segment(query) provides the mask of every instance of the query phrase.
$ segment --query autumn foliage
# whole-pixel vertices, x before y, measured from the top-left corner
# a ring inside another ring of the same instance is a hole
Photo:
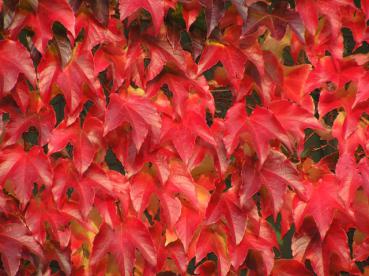
[[[367,21],[369,17],[369,1],[363,0],[117,0],[0,0],[0,257],[0,275],[12,275],[190,275],[342,275],[358,275],[369,272],[369,53]]]

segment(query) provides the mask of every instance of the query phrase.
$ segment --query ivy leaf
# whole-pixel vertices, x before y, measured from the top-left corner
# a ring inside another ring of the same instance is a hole
[[[105,26],[107,26],[109,18],[109,0],[93,0],[91,5],[93,13],[94,13],[95,17],[99,23]]]
[[[148,136],[149,132],[155,134],[159,132],[161,127],[161,119],[156,109],[149,99],[143,97],[131,95],[127,96],[115,94],[110,95],[110,101],[106,111],[105,118],[104,135],[120,126],[125,122],[129,123],[132,128],[132,137],[138,151],[140,149],[146,137]]]
[[[286,31],[286,27],[288,26],[292,29],[299,39],[303,42],[305,41],[304,34],[304,26],[300,18],[298,13],[287,9],[286,4],[288,2],[281,1],[273,11],[269,13],[269,7],[266,3],[262,2],[258,2],[250,6],[248,10],[248,17],[247,17],[245,33],[250,33],[256,31],[259,26],[263,25],[267,27],[271,32],[273,37],[279,40],[282,39]]]
[[[218,24],[219,20],[223,17],[225,12],[224,1],[222,0],[199,0],[200,4],[205,7],[205,17],[207,28],[207,37],[209,37]]]
[[[242,0],[231,0],[231,3],[234,5],[241,16],[243,20],[243,26],[242,28],[244,33],[246,31],[247,25],[248,11],[248,7],[243,3],[246,1]]]
[[[208,205],[206,212],[207,223],[211,224],[216,222],[223,218],[226,220],[232,240],[238,245],[242,240],[245,232],[246,226],[246,216],[238,204],[237,195],[233,189],[229,189],[226,193],[218,192],[213,193],[212,197]]]
[[[176,224],[175,227],[176,232],[183,245],[185,252],[188,252],[191,243],[194,238],[196,229],[198,229],[199,225],[201,224],[201,220],[202,218],[201,214],[194,209],[193,208],[182,205],[181,213],[179,219]]]
[[[9,29],[16,37],[23,28],[23,27],[28,26],[33,30],[35,34],[33,38],[34,44],[38,51],[43,54],[47,47],[49,40],[51,40],[53,36],[52,27],[55,22],[60,22],[70,33],[74,38],[75,34],[75,19],[73,11],[67,0],[56,0],[51,2],[47,0],[39,0],[35,2],[34,12],[19,12],[17,13],[13,22]]]
[[[182,160],[187,164],[189,164],[189,162],[194,153],[195,145],[198,142],[199,138],[206,143],[215,147],[216,143],[214,137],[213,137],[209,127],[207,125],[205,119],[205,112],[201,113],[197,110],[192,107],[188,107],[185,111],[185,116],[178,123],[173,121],[166,117],[163,118],[163,126],[162,131],[161,142],[172,141],[174,146]]]
[[[284,155],[276,151],[271,151],[268,157],[261,168],[259,169],[251,164],[251,161],[245,162],[244,166],[241,172],[242,182],[240,189],[240,197],[241,203],[245,206],[252,196],[258,192],[262,186],[265,187],[270,195],[270,199],[268,203],[272,206],[272,213],[275,217],[281,209],[283,204],[287,186],[295,190],[301,197],[303,199],[307,199],[307,191],[303,184],[296,168]]]
[[[333,221],[335,214],[338,210],[343,210],[343,206],[338,195],[338,191],[336,182],[337,180],[334,175],[326,175],[318,181],[318,183],[314,188],[309,199],[306,204],[303,210],[301,218],[311,216],[314,220],[319,231],[321,239],[324,239]],[[296,222],[298,228],[302,222],[300,218]]]
[[[30,55],[24,47],[18,42],[10,40],[2,40],[0,43],[0,61],[1,65],[0,70],[0,96],[2,96],[9,91],[15,86],[18,79],[19,74],[22,73],[30,82],[34,87],[36,83],[36,78],[35,69],[32,62]]]
[[[271,275],[275,275],[292,276],[297,274],[303,276],[311,276],[312,274],[305,268],[304,264],[295,260],[281,259],[277,261],[276,261],[272,271]]]
[[[47,244],[47,239],[51,239],[60,243],[61,247],[65,248],[69,244],[71,236],[71,230],[68,226],[76,217],[70,215],[62,210],[57,209],[52,201],[45,197],[41,198],[36,198],[31,200],[28,207],[25,215],[25,219],[27,226],[30,230],[37,241],[38,242],[43,245]],[[82,223],[82,219],[78,221]]]
[[[133,205],[138,214],[138,217],[142,217],[143,212],[149,206],[150,200],[155,195],[159,199],[160,203],[160,211],[163,216],[161,219],[162,223],[166,223],[171,229],[177,221],[181,213],[181,203],[179,199],[173,194],[167,192],[163,187],[159,186],[151,176],[147,174],[137,174],[132,180],[132,185],[130,193]]]
[[[146,81],[143,76],[144,76],[144,62],[143,64],[144,54],[143,49],[139,43],[135,43],[127,48],[128,49],[123,49],[120,44],[118,45],[111,44],[104,46],[100,47],[95,54],[94,57],[95,72],[98,73],[102,72],[110,66],[113,76],[114,76],[113,81],[112,91],[114,91],[123,84],[124,81],[127,81],[132,78],[133,81],[140,87],[145,87]]]
[[[15,144],[24,132],[28,131],[30,127],[34,127],[38,130],[39,138],[39,145],[44,146],[49,141],[51,132],[54,127],[56,122],[54,113],[50,110],[43,110],[38,113],[21,114],[17,114],[11,117],[10,121],[7,125],[2,146],[4,147]]]
[[[218,256],[218,260],[217,265],[220,275],[226,275],[231,265],[229,255],[226,244],[226,237],[222,234],[224,231],[220,225],[214,229],[206,227],[201,230],[197,243],[196,248],[196,259],[200,261],[205,257],[211,252],[213,252]],[[199,270],[200,267],[196,269]]]
[[[120,19],[123,20],[137,11],[142,8],[149,12],[151,15],[154,29],[155,33],[159,33],[161,25],[162,25],[164,17],[164,6],[162,0],[120,0],[119,3]]]
[[[56,49],[51,46],[41,60],[38,68],[40,93],[44,102],[49,102],[55,90],[60,89],[65,98],[69,113],[70,114],[77,111],[78,108],[82,108],[87,92],[93,92],[93,94],[97,94],[97,85],[95,81],[94,68],[92,53],[83,49],[79,43],[74,50],[72,55],[68,56],[71,51],[62,51],[58,55]]]
[[[203,79],[195,80],[191,79],[181,76],[167,73],[156,79],[148,84],[147,91],[149,95],[154,95],[158,93],[161,87],[162,87],[166,84],[173,95],[172,103],[177,114],[181,117],[183,117],[186,106],[186,101],[193,92],[197,92],[199,95],[209,107],[212,106],[213,98],[207,87],[204,83]]]
[[[225,122],[225,135],[223,140],[228,154],[232,154],[235,149],[238,145],[241,135],[245,134],[247,139],[253,146],[258,156],[260,164],[263,164],[267,157],[270,147],[270,141],[273,139],[277,139],[284,143],[289,148],[291,148],[289,139],[286,132],[272,113],[267,109],[259,107],[255,108],[251,116],[247,116],[244,104],[239,103],[234,105],[228,110]],[[265,124],[261,124],[261,122],[265,122]]]
[[[34,183],[38,183],[40,185],[51,186],[52,176],[52,172],[49,161],[42,148],[37,146],[32,147],[29,152],[24,151],[22,147],[18,146],[13,146],[5,149],[0,152],[0,183],[3,187],[9,183],[14,190],[15,194],[23,206],[28,202],[32,194]]]
[[[82,128],[79,121],[68,127],[67,127],[64,122],[54,129],[51,135],[49,146],[49,154],[57,152],[63,149],[70,142],[73,146],[73,161],[79,173],[82,174],[89,168],[97,151],[97,148],[102,144],[103,124],[99,119],[88,115],[83,124]]]
[[[219,62],[221,62],[227,72],[227,76],[236,89],[239,88],[240,82],[243,76],[245,69],[245,65],[247,60],[245,55],[241,51],[235,47],[231,45],[227,45],[216,42],[209,42],[202,52],[199,62],[198,70],[198,74],[201,74],[214,66]]]
[[[2,263],[4,267],[7,274],[11,276],[15,276],[17,274],[20,263],[22,252],[26,250],[34,254],[39,257],[43,258],[43,252],[40,246],[36,241],[30,234],[25,225],[18,222],[13,223],[9,222],[7,223],[2,223],[0,229],[0,241],[1,257]]]
[[[289,135],[292,145],[295,142],[300,145],[300,148],[302,148],[305,135],[304,130],[308,128],[315,130],[324,130],[323,126],[319,122],[311,113],[302,107],[289,101],[274,101],[269,107],[275,116]]]
[[[137,219],[132,218],[127,220],[122,224],[113,229],[106,224],[102,225],[97,236],[94,239],[90,263],[91,269],[93,269],[103,258],[109,251],[115,259],[122,275],[130,275],[133,270],[133,268],[135,257],[135,249],[138,249],[141,254],[150,266],[155,266],[157,262],[157,256],[155,248],[149,232],[145,225]]]
[[[110,28],[105,28],[98,23],[93,17],[93,16],[88,13],[84,12],[80,12],[76,18],[76,33],[80,33],[80,32],[84,31],[85,39],[83,42],[86,46],[87,49],[91,49],[99,44],[118,43],[116,42],[124,41],[124,37],[120,33],[119,29],[120,23],[117,19],[110,19],[107,23]],[[106,2],[105,0],[102,2]]]
[[[311,263],[314,272],[319,275],[326,275],[332,272],[347,271],[353,273],[357,273],[357,268],[354,267],[350,255],[350,250],[347,243],[347,236],[343,228],[334,223],[324,239],[321,240],[318,233],[315,233],[307,228],[299,235],[294,236],[292,240],[292,248],[294,259],[303,262],[308,259]]]

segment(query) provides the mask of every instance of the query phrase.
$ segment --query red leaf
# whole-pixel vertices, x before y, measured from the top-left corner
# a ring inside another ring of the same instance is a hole
[[[7,274],[11,276],[16,276],[20,263],[21,255],[25,248],[37,256],[43,258],[43,253],[41,248],[35,240],[28,232],[26,226],[20,223],[2,223],[0,229],[0,240],[1,260]]]
[[[286,260],[283,259],[276,261],[272,272],[272,275],[291,276],[296,275],[307,276],[312,275],[312,273],[308,271],[302,263],[298,261],[294,260]]]
[[[238,103],[228,110],[225,125],[225,130],[224,142],[228,154],[232,154],[235,149],[238,145],[241,135],[245,134],[247,139],[254,147],[259,159],[260,164],[263,164],[267,157],[270,147],[269,142],[273,139],[277,139],[284,143],[289,148],[291,148],[288,136],[286,132],[272,113],[266,109],[257,107],[254,111],[251,116],[247,116],[244,104]]]
[[[70,33],[74,38],[75,34],[75,19],[73,11],[67,0],[56,0],[51,2],[47,0],[37,0],[34,12],[24,13],[21,12],[17,13],[13,24],[10,26],[10,30],[15,37],[22,30],[24,26],[29,26],[33,30],[35,34],[33,38],[34,40],[34,44],[38,51],[43,54],[47,47],[49,40],[51,40],[53,36],[52,29],[54,22],[60,22]]]
[[[74,275],[162,275],[166,274],[235,275],[246,273],[250,275],[312,275],[365,274],[369,235],[369,89],[369,55],[365,54],[369,37],[369,1],[335,0],[318,1],[222,0],[0,0],[0,274],[21,275],[57,274]]]
[[[97,73],[101,72],[105,70],[110,66],[112,71],[113,77],[113,84],[112,91],[114,91],[123,84],[124,81],[127,81],[132,78],[133,80],[138,86],[143,87],[145,84],[144,74],[143,51],[140,44],[136,43],[129,46],[128,49],[124,49],[119,45],[109,45],[101,47],[94,55],[95,72]]]
[[[103,125],[101,121],[95,117],[87,116],[83,123],[82,129],[79,121],[68,127],[63,123],[53,130],[48,148],[50,154],[60,151],[70,142],[73,146],[73,160],[76,168],[79,173],[82,174],[86,171],[91,164],[97,151],[97,148],[102,144]]]
[[[224,5],[224,1],[222,0],[200,0],[199,3],[205,7],[205,18],[207,26],[207,36],[208,38],[214,29],[218,24],[220,20],[224,15],[225,10]]]
[[[246,215],[244,211],[239,206],[237,198],[237,194],[231,188],[224,193],[218,192],[213,193],[212,197],[208,205],[206,212],[207,223],[211,224],[215,223],[224,217],[227,223],[232,240],[238,245],[242,240],[245,232],[246,226]]]
[[[354,157],[347,153],[342,153],[336,165],[336,173],[339,183],[339,194],[343,201],[346,207],[350,206],[355,196],[357,190],[360,185],[365,186],[365,184],[362,184],[364,179],[361,178],[359,174],[360,168],[358,169]]]
[[[22,115],[17,115],[16,117],[12,117],[10,121],[7,125],[5,134],[4,135],[4,140],[2,146],[4,147],[15,144],[24,132],[28,131],[30,127],[35,127],[38,131],[39,135],[39,139],[38,144],[42,146],[49,142],[51,132],[55,125],[55,116],[52,110],[43,110],[38,113],[33,113]]]
[[[139,150],[150,131],[154,136],[157,135],[161,127],[161,119],[153,104],[145,97],[129,95],[127,96],[115,94],[111,94],[109,104],[106,111],[105,118],[104,135],[120,126],[125,122],[129,123],[132,128],[132,136],[137,150]]]
[[[55,88],[60,89],[64,96],[70,113],[75,112],[77,108],[81,106],[85,99],[85,96],[89,91],[97,94],[97,87],[94,71],[94,67],[92,54],[88,51],[84,51],[81,45],[77,45],[71,57],[65,56],[61,53],[58,58],[54,48],[50,47],[42,59],[38,66],[39,80],[39,85],[40,93],[44,102],[49,102],[51,98]],[[59,58],[67,60],[71,59],[64,67]]]
[[[132,181],[132,185],[130,195],[131,195],[132,203],[134,208],[138,214],[138,217],[142,217],[143,213],[148,206],[153,195],[157,196],[160,202],[160,211],[164,218],[161,218],[161,222],[167,224],[169,228],[172,228],[177,221],[181,213],[181,203],[178,198],[166,191],[165,187],[159,186],[151,176],[147,174],[139,174],[134,177]]]
[[[33,234],[35,239],[41,244],[44,245],[47,243],[46,237],[60,243],[61,248],[65,248],[70,243],[71,231],[69,225],[75,218],[67,213],[62,211],[55,208],[53,201],[45,199],[35,199],[31,200],[26,212],[25,217],[26,222],[28,227]]]
[[[288,134],[289,132],[291,142],[296,142],[302,149],[305,135],[304,130],[308,128],[315,130],[324,130],[323,127],[313,115],[313,114],[308,111],[302,107],[296,104],[292,103],[288,101],[274,101],[269,107],[270,109],[286,131]]]
[[[105,255],[109,252],[113,255],[122,275],[131,275],[133,268],[135,257],[135,249],[138,249],[148,264],[152,266],[155,266],[157,262],[157,257],[155,248],[149,233],[145,225],[137,219],[133,218],[126,221],[125,223],[115,227],[115,229],[110,228],[107,224],[102,225],[98,234],[94,240],[90,262],[91,270],[102,260]]]
[[[184,247],[185,252],[187,252],[192,241],[194,237],[195,232],[198,228],[201,223],[202,216],[195,210],[191,208],[184,205],[182,205],[181,214],[179,219],[175,226],[176,232]]]
[[[268,5],[262,2],[258,2],[250,6],[248,10],[248,15],[246,23],[245,33],[254,32],[260,25],[264,25],[268,27],[274,37],[279,40],[283,38],[284,34],[285,34],[287,25],[294,31],[301,41],[304,41],[304,26],[302,23],[298,13],[295,12],[286,8],[286,3],[281,2],[278,6],[277,4],[273,12],[269,12]]]
[[[343,85],[351,81],[356,81],[362,77],[365,72],[362,67],[358,66],[354,59],[350,58],[340,61],[332,57],[327,56],[320,59],[318,63],[315,66],[314,70],[310,72],[309,76],[306,83],[306,92],[312,92],[315,88],[325,87],[327,82],[333,83],[339,88],[343,87]]]
[[[30,81],[33,86],[35,86],[36,80],[36,76],[34,67],[31,59],[29,54],[25,48],[18,42],[10,40],[2,40],[0,43],[0,60],[1,64],[0,73],[0,95],[1,97],[6,93],[10,91],[15,85],[17,81],[19,74],[22,73]]]
[[[170,44],[168,40],[164,39],[165,40],[150,40],[140,41],[140,43],[145,42],[144,47],[148,48],[149,52],[150,62],[146,69],[146,80],[148,81],[152,80],[163,70],[164,66],[166,66],[173,69],[173,70],[182,72],[187,77],[192,79],[196,77],[196,71],[197,67],[192,58],[191,54],[181,48],[175,48]]]
[[[335,212],[343,208],[342,204],[338,196],[337,181],[336,177],[333,175],[326,175],[321,179],[319,180],[316,186],[315,186],[302,214],[302,217],[311,216],[313,217],[319,231],[320,235],[323,240],[326,234],[329,229],[335,215]],[[299,220],[296,224],[301,225]]]
[[[284,155],[276,151],[272,151],[260,169],[254,168],[251,164],[246,162],[241,173],[242,179],[242,185],[240,189],[240,199],[242,204],[246,205],[247,201],[251,199],[254,194],[259,191],[262,186],[266,187],[271,197],[271,202],[273,210],[273,215],[276,217],[283,204],[287,186],[295,190],[301,197],[303,199],[307,199],[307,191],[302,182],[302,178],[300,177],[296,168]]]
[[[299,235],[293,238],[292,243],[292,249],[294,258],[303,263],[307,259],[309,259],[315,273],[319,275],[329,275],[329,274],[341,271],[347,271],[356,274],[358,270],[354,268],[353,263],[350,257],[350,250],[347,243],[347,236],[344,230],[335,224],[332,226],[324,240],[320,240],[319,236],[312,233]]]
[[[44,153],[42,148],[34,146],[29,152],[25,152],[22,147],[18,146],[13,147],[8,147],[0,152],[0,183],[3,187],[9,183],[14,190],[15,194],[22,204],[23,207],[29,200],[31,196],[34,182],[38,183],[41,187],[42,183],[47,186],[51,186],[52,177],[52,173],[48,159]]]
[[[116,25],[120,24],[118,20],[109,20],[109,28],[105,28],[97,22],[87,13],[81,12],[76,18],[76,33],[79,33],[83,30],[85,32],[86,40],[83,42],[86,48],[90,50],[98,44],[105,43],[114,43],[124,41],[124,38],[120,34]],[[95,3],[100,2],[107,2],[105,1],[95,1]]]
[[[369,195],[369,162],[367,158],[363,158],[360,162],[358,166],[358,169],[360,173],[362,179],[363,180],[359,182],[363,185],[362,186],[364,191]],[[344,177],[345,175],[345,171],[343,171],[339,173],[342,173]],[[353,183],[351,184],[355,184],[357,183]]]
[[[124,0],[120,0],[119,4],[120,18],[122,20],[123,20],[134,13],[140,9],[144,9],[150,13],[152,17],[153,26],[154,26],[155,33],[159,33],[161,25],[162,25],[164,17],[164,8],[163,1],[161,0],[129,0],[131,1]]]
[[[296,4],[296,8],[305,24],[306,28],[310,33],[315,34],[316,31],[318,26],[318,14],[315,3],[314,1],[304,0],[298,0]]]
[[[171,92],[173,93],[172,105],[173,105],[176,112],[180,117],[184,117],[184,111],[186,108],[186,102],[189,97],[191,92],[196,92],[200,97],[204,99],[204,105],[209,105],[209,109],[211,109],[213,104],[213,98],[208,88],[203,79],[198,80],[194,80],[190,79],[180,76],[172,74],[163,74],[160,78],[148,84],[147,91],[149,95],[157,94],[159,90],[166,84]]]
[[[94,194],[93,189],[80,180],[79,176],[74,167],[72,163],[67,160],[63,160],[55,166],[54,173],[54,181],[52,189],[53,196],[55,201],[58,208],[61,208],[67,200],[67,196],[68,188],[73,188],[73,196],[78,195],[78,201],[80,205],[82,214],[86,217],[91,209],[94,199]]]
[[[246,61],[246,57],[240,50],[235,47],[231,45],[226,45],[216,42],[209,42],[205,48],[200,58],[198,70],[198,74],[201,74],[214,66],[219,62],[221,62],[225,69],[228,77],[231,82],[236,89],[239,89],[240,81],[243,77]]]
[[[197,242],[196,253],[196,260],[201,261],[208,253],[213,252],[218,256],[218,270],[219,274],[223,276],[227,275],[228,271],[230,267],[230,262],[228,254],[226,237],[222,234],[221,227],[215,227],[214,230],[207,227],[202,230],[200,234]]]
[[[109,171],[105,171],[98,167],[99,166],[94,165],[85,173],[84,178],[77,182],[75,187],[78,192],[80,196],[80,200],[82,204],[82,213],[84,217],[87,217],[97,197],[99,197],[108,201],[114,199],[120,201],[120,207],[122,212],[127,212],[129,204],[129,183],[126,178],[117,172],[108,170]],[[68,187],[64,186],[64,190]],[[69,185],[71,183],[65,183]],[[60,182],[63,184],[63,181]]]
[[[248,267],[252,270],[256,270],[257,273],[267,274],[269,275],[273,267],[274,261],[274,256],[273,249],[277,244],[274,230],[270,226],[264,219],[258,217],[257,214],[253,213],[254,209],[249,213],[248,228],[243,239],[239,245],[230,244],[229,249],[232,262],[232,266],[238,269],[246,260]]]
[[[311,91],[306,89],[306,82],[309,76],[311,70],[311,66],[306,64],[300,65],[290,67],[284,67],[285,74],[283,80],[283,93],[285,97],[299,104],[310,113],[313,113],[314,109],[313,101],[309,94]]]
[[[205,112],[201,113],[197,110],[192,109],[188,108],[191,110],[185,110],[185,114],[181,121],[177,123],[164,116],[161,140],[163,142],[170,140],[173,144],[179,155],[185,164],[189,164],[189,162],[194,153],[195,144],[199,143],[199,137],[203,141],[210,145],[215,146],[216,144],[209,127],[207,126],[205,116]],[[190,106],[188,102],[188,106]]]
[[[183,18],[186,24],[186,28],[188,32],[191,26],[195,21],[201,10],[199,4],[193,1],[194,2],[191,2],[186,5],[187,3],[183,3],[183,7],[182,12]]]
[[[166,190],[174,194],[178,194],[184,199],[190,203],[193,208],[199,208],[199,202],[197,196],[196,185],[186,167],[183,163],[178,161],[174,159],[169,165],[170,174],[166,186]]]

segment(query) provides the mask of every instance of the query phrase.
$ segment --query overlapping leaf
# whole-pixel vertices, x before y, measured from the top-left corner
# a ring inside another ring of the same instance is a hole
[[[336,0],[317,1],[211,0],[60,0],[52,1],[40,0],[0,1],[0,275],[88,275],[140,275],[185,274],[192,275],[360,275],[368,272],[369,210],[369,95],[367,87],[369,57],[368,1]]]

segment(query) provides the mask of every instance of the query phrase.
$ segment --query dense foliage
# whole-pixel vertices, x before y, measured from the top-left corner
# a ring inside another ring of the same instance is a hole
[[[157,273],[211,275],[355,275],[369,272],[369,54],[367,21],[369,17],[369,0],[331,0],[262,1],[253,0],[0,0],[1,17],[0,36],[0,200],[0,275],[153,275]]]

